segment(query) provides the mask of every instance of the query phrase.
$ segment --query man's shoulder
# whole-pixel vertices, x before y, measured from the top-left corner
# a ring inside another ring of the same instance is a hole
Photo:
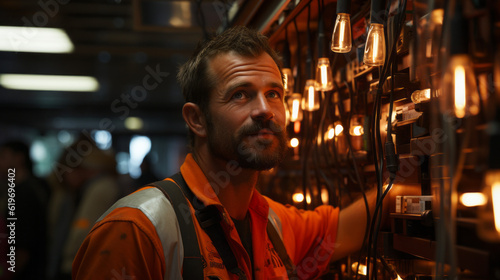
[[[144,187],[120,199],[113,205],[97,220],[96,227],[103,223],[120,222],[129,222],[140,225],[147,224],[156,224],[163,219],[162,217],[174,214],[174,211],[170,202],[161,191],[153,187]]]

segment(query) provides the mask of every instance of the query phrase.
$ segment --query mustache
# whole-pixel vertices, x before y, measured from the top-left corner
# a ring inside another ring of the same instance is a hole
[[[282,127],[273,120],[268,120],[264,121],[255,121],[251,124],[245,126],[241,128],[240,133],[242,135],[248,135],[257,134],[263,129],[268,129],[274,133],[275,134],[283,134],[284,132],[284,128]]]

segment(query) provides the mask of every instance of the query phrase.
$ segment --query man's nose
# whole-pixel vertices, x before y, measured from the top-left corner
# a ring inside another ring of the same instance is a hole
[[[253,104],[252,105],[251,117],[256,120],[268,120],[273,118],[275,114],[275,113],[268,100],[264,94],[258,94],[258,95],[254,100]]]

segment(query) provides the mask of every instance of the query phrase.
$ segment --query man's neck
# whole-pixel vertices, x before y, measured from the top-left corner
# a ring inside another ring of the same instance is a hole
[[[259,173],[259,171],[241,168],[241,167],[235,165],[235,163],[213,157],[211,154],[207,153],[202,156],[197,153],[193,153],[193,157],[207,178],[207,179],[216,193],[221,203],[226,209],[232,218],[240,220],[244,218],[247,213],[252,195],[256,185]]]

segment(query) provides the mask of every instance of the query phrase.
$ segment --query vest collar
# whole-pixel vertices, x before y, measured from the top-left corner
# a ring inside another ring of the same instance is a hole
[[[223,187],[218,185],[214,186],[210,185],[206,176],[194,159],[190,152],[186,157],[184,162],[181,167],[180,170],[188,186],[193,192],[197,198],[203,202],[205,206],[212,205],[216,205],[223,208],[223,207],[217,196],[218,188]],[[250,203],[249,209],[265,219],[267,219],[269,208],[268,202],[265,199],[258,191],[254,189]],[[222,182],[223,178],[218,179]]]

